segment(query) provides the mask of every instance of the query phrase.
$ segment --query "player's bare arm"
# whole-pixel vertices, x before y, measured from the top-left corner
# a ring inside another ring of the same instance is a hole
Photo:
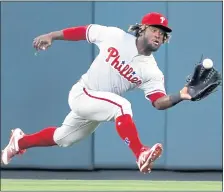
[[[153,102],[153,106],[157,109],[160,110],[164,110],[174,106],[184,100],[191,100],[191,96],[188,94],[188,90],[187,87],[184,87],[179,93],[172,95],[168,95],[158,98],[157,100]]]
[[[33,42],[33,47],[38,50],[45,50],[49,48],[54,40],[59,40],[74,41],[85,40],[86,38],[86,34],[87,26],[76,26],[78,27],[74,27],[63,29],[58,31],[54,31],[46,34],[41,35],[35,38]]]

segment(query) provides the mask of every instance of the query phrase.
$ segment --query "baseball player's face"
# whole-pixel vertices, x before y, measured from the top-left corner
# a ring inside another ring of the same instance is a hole
[[[165,32],[163,30],[153,26],[150,26],[146,28],[144,36],[147,48],[154,52],[155,51],[157,51],[159,47],[160,47],[162,43],[163,45],[164,35],[165,37]]]

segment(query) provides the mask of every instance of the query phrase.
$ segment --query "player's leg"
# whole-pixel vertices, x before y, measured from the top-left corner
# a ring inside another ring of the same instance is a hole
[[[27,149],[35,147],[47,147],[54,146],[67,147],[72,145],[72,144],[81,140],[93,133],[96,128],[99,124],[99,122],[95,121],[86,120],[81,118],[71,111],[66,117],[61,127],[48,127],[38,132],[31,134],[24,134],[22,130],[19,127],[12,131],[11,137],[9,143],[2,152],[1,161],[3,164],[7,165],[15,155],[19,154],[23,154]]]
[[[67,116],[64,121],[62,127],[57,128],[54,134],[53,138],[57,145],[61,147],[67,147],[72,145],[82,140],[93,133],[96,129],[99,126],[100,122],[94,120],[90,120],[84,119],[72,111],[67,115]]]
[[[157,144],[150,148],[143,145],[141,141],[135,124],[132,118],[133,114],[132,113],[131,103],[124,98],[118,95],[108,92],[102,92],[89,90],[84,88],[83,93],[77,100],[71,100],[69,101],[71,109],[75,110],[78,115],[86,119],[101,121],[115,121],[116,130],[121,138],[128,146],[137,158],[137,163],[141,172],[149,172],[153,161],[155,161],[161,155],[162,151],[162,144]]]

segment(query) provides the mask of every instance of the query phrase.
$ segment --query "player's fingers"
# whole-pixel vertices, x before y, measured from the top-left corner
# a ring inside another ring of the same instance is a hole
[[[38,43],[33,43],[33,47],[36,49],[38,49],[37,44]]]
[[[51,43],[49,41],[45,46],[45,48],[49,48],[51,45]]]
[[[40,39],[40,37],[37,37],[33,39],[33,43],[36,42],[38,42]]]
[[[45,42],[44,42],[40,45],[40,49],[43,50],[44,50],[48,49],[51,45],[51,43],[47,41]]]
[[[34,43],[33,46],[37,51],[38,49],[37,43]]]
[[[40,40],[38,41],[36,46],[38,50],[43,50],[41,49],[45,46],[45,42],[42,40]]]
[[[39,39],[35,39],[33,42],[33,47],[36,49],[38,49],[38,46],[40,43]]]

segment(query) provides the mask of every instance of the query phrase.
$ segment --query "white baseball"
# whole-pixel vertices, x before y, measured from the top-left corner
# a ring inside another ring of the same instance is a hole
[[[209,69],[213,67],[213,61],[211,59],[207,58],[205,59],[204,59],[202,64],[205,69]]]

